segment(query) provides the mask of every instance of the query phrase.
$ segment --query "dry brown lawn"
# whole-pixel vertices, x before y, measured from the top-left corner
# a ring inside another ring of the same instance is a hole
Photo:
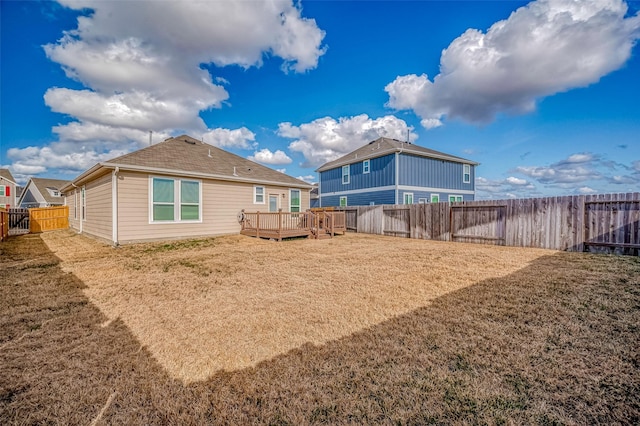
[[[640,261],[634,258],[401,239],[352,234],[324,241],[296,240],[279,243],[240,236],[111,247],[67,231],[13,238],[0,246],[0,423],[119,424],[260,424],[359,423],[408,424],[447,423],[633,424],[640,421],[640,331]]]

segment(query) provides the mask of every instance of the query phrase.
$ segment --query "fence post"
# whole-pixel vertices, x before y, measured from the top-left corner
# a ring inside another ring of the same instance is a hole
[[[260,213],[258,210],[257,214],[256,225],[256,238],[259,238],[260,222]]]

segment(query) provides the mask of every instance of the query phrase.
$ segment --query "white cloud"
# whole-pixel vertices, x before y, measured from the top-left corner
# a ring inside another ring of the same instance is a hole
[[[282,168],[278,169],[274,169],[277,171],[282,173],[286,173],[286,168]]]
[[[512,185],[521,186],[529,184],[527,180],[514,177],[508,177],[506,180],[506,182]]]
[[[230,1],[218,2],[185,1],[181,2],[95,2],[87,0],[61,0],[62,4],[73,9],[91,11],[78,18],[77,28],[66,32],[61,39],[44,47],[47,57],[62,66],[67,76],[85,85],[81,90],[59,87],[49,88],[44,96],[45,103],[54,111],[71,117],[73,121],[52,128],[60,140],[43,150],[27,150],[20,153],[31,157],[16,160],[15,168],[41,173],[67,158],[76,158],[81,166],[75,166],[69,170],[81,169],[91,161],[112,157],[110,153],[128,151],[148,144],[148,131],[153,131],[155,140],[182,133],[188,133],[221,147],[255,148],[255,135],[247,129],[209,129],[199,115],[201,111],[222,106],[229,96],[224,86],[231,84],[225,78],[213,75],[201,65],[212,64],[219,67],[235,64],[245,68],[262,65],[263,58],[281,58],[283,72],[305,72],[316,67],[320,56],[325,52],[322,42],[325,34],[316,24],[315,20],[302,17],[302,8],[291,0],[275,0],[267,2]],[[50,162],[36,163],[46,159],[61,160]]]
[[[273,152],[266,148],[261,150],[254,153],[254,155],[248,157],[249,160],[265,164],[273,165],[277,165],[290,164],[292,160],[286,153],[280,150]]]
[[[115,149],[98,154],[93,147],[88,147],[76,145],[69,146],[62,143],[55,143],[48,146],[40,147],[12,148],[7,151],[7,158],[13,162],[10,167],[12,171],[21,176],[22,181],[26,181],[29,177],[43,173],[51,169],[55,169],[64,174],[77,174],[91,167],[97,163],[125,154],[128,151]]]
[[[255,146],[255,134],[245,127],[238,129],[231,129],[219,128],[213,129],[201,134],[200,138],[205,142],[218,147],[225,148],[234,148],[249,149]]]
[[[636,172],[640,172],[640,160],[637,160],[632,162],[632,169],[636,171]]]
[[[313,184],[317,182],[317,176],[313,175],[305,175],[303,176],[298,176],[297,179],[304,181],[310,184]]]
[[[390,115],[374,119],[365,114],[352,117],[342,117],[337,120],[331,117],[325,117],[297,126],[287,122],[279,124],[278,135],[295,140],[288,145],[290,150],[302,153],[305,158],[304,167],[320,166],[326,162],[331,161],[361,146],[382,136],[406,141],[408,131],[410,141],[415,141],[417,136],[413,131],[413,127],[407,125],[405,121]]]
[[[598,191],[594,189],[587,186],[585,186],[578,188],[577,191],[580,194],[586,195],[591,194],[597,193]]]
[[[522,198],[534,196],[539,194],[536,187],[529,181],[511,176],[502,180],[492,180],[480,176],[475,179],[477,193],[479,198]]]
[[[440,61],[440,73],[432,81],[424,74],[399,76],[385,88],[389,95],[388,106],[399,110],[410,109],[422,118],[422,124],[426,129],[439,125],[444,116],[477,123],[490,122],[499,112],[524,113],[534,110],[537,100],[546,96],[595,83],[602,77],[619,68],[626,62],[636,41],[640,36],[640,14],[625,18],[628,6],[621,0],[538,0],[518,9],[507,19],[494,23],[486,33],[471,28],[453,41],[442,53]]]

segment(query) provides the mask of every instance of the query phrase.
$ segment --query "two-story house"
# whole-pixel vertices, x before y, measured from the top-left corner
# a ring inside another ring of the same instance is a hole
[[[8,209],[16,207],[16,193],[17,185],[11,173],[8,169],[0,169],[0,207]]]
[[[406,204],[449,201],[470,201],[475,199],[475,168],[479,163],[422,147],[409,143],[382,137],[318,168],[319,178],[319,207],[340,206],[390,204]]]
[[[61,188],[66,185],[69,181],[55,179],[41,178],[30,178],[23,191],[17,204],[22,208],[33,208],[44,207],[61,206],[65,204],[65,200],[61,191]]]

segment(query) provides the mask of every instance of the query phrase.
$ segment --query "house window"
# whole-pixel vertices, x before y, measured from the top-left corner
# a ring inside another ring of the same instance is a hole
[[[199,221],[201,216],[200,189],[200,182],[198,181],[164,178],[154,178],[151,178],[151,222],[158,222]]]
[[[425,198],[419,198],[419,199],[418,203],[421,204],[425,204],[427,203],[427,199]]]
[[[5,195],[3,196],[9,197],[10,195],[10,186],[0,186],[0,195]]]
[[[372,200],[369,204],[370,206],[374,206],[375,204],[374,200],[373,202]]]
[[[404,193],[404,204],[413,204],[413,193]]]
[[[341,196],[339,200],[340,207],[346,207],[347,205],[347,197],[345,196]]]
[[[200,219],[200,184],[198,181],[180,180],[180,220],[185,221],[196,221]]]
[[[430,199],[431,201],[429,202],[434,203],[439,203],[439,194],[431,194]]]
[[[463,200],[463,196],[459,195],[449,195],[449,202],[462,202]]]
[[[86,220],[86,195],[85,186],[82,186],[81,191],[81,220]]]
[[[463,167],[463,183],[470,183],[471,177],[471,166],[468,164],[464,164]]]
[[[301,191],[298,189],[290,189],[290,212],[300,212],[301,206]]]
[[[254,186],[254,204],[264,204],[265,202],[265,188],[262,186]]]
[[[342,184],[349,184],[350,182],[350,165],[344,165],[346,166],[342,166]]]
[[[74,190],[74,220],[77,220],[78,216],[78,191],[76,190]]]
[[[367,174],[370,173],[370,160],[364,160],[363,163],[363,174]]]

